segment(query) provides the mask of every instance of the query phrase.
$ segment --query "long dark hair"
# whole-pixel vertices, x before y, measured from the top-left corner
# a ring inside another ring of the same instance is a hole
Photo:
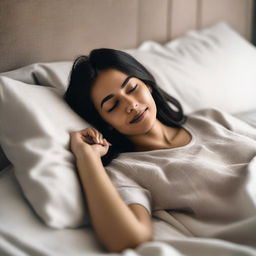
[[[111,68],[118,70],[130,76],[136,77],[152,88],[152,96],[155,101],[157,109],[157,119],[167,126],[180,127],[186,120],[181,104],[174,98],[161,89],[157,84],[151,73],[140,63],[130,55],[122,51],[104,48],[92,50],[88,56],[80,56],[76,58],[73,64],[69,79],[69,85],[64,95],[64,99],[75,112],[101,132],[103,135],[112,145],[109,149],[108,153],[101,159],[104,166],[108,164],[121,153],[133,151],[133,144],[127,137],[116,130],[109,130],[109,124],[102,119],[95,107],[90,96],[91,89],[99,73],[97,72]],[[167,103],[171,103],[176,108],[175,110]]]

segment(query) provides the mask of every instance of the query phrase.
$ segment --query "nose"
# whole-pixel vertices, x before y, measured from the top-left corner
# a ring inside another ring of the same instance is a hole
[[[127,107],[127,113],[131,113],[133,111],[137,110],[138,106],[138,103],[136,102],[130,102]]]

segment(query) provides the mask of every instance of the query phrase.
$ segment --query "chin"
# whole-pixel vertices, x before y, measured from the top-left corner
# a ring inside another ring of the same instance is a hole
[[[155,120],[157,119],[153,120],[152,119],[150,120],[145,120],[145,122],[134,129],[134,134],[132,135],[143,135],[149,133],[154,126],[155,124]]]
[[[145,134],[149,133],[154,126],[155,124],[155,122],[152,122],[152,123],[147,126],[149,127],[146,127],[144,132]]]

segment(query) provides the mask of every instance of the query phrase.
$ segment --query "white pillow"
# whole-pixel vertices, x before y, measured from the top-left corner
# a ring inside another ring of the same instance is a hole
[[[215,25],[199,31],[190,31],[180,38],[170,41],[164,46],[152,41],[148,41],[144,43],[137,49],[126,50],[148,68],[155,77],[159,85],[169,93],[180,101],[186,114],[204,108],[217,108],[230,113],[236,113],[251,110],[256,108],[256,74],[255,70],[256,64],[256,49],[240,35],[225,23],[219,23]],[[71,70],[72,62],[64,62],[60,63],[55,62],[50,66],[49,62],[47,65],[35,70],[35,75],[39,81],[43,84],[63,89],[67,86],[69,71]]]
[[[160,84],[168,92],[181,101],[186,114],[203,108],[218,108],[230,113],[236,113],[251,110],[256,108],[256,74],[255,70],[256,64],[256,48],[225,23],[220,23],[209,28],[198,31],[191,31],[179,38],[170,42],[163,46],[153,42],[146,42],[140,46],[138,50],[132,50],[133,55],[155,74]]]
[[[36,68],[37,64],[31,64],[14,70],[2,73],[0,73],[0,76],[4,76],[21,81],[27,83],[31,84],[35,84],[36,81],[34,79],[33,70]],[[9,160],[7,159],[0,145],[0,171],[6,167],[10,164]]]
[[[53,87],[57,89],[60,95],[64,94],[67,88],[69,78],[69,74],[71,70],[73,62],[71,61],[61,61],[57,62],[43,63],[38,63],[35,70],[34,69],[34,74],[37,80],[41,85]]]
[[[248,123],[252,126],[256,128],[256,109],[248,111],[235,114],[235,118],[236,117]]]
[[[33,72],[36,68],[37,69],[38,64],[36,62],[35,64],[31,64],[14,70],[6,72],[0,73],[0,76],[4,76],[17,80],[30,84],[34,84],[36,83],[35,78],[33,74]]]
[[[77,176],[74,157],[69,148],[70,131],[82,129],[88,126],[78,115],[74,113],[61,97],[56,89],[47,87],[31,85],[5,77],[0,77],[0,141],[5,154],[14,166],[17,179],[23,191],[25,196],[32,206],[35,211],[43,220],[47,225],[56,228],[73,228],[89,222],[86,213],[83,195]]]

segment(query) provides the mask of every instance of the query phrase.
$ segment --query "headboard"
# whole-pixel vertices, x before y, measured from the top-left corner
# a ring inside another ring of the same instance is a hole
[[[71,60],[78,55],[88,53],[92,48],[105,47],[124,49],[136,47],[145,40],[152,40],[162,43],[181,35],[190,29],[197,29],[209,26],[219,21],[224,20],[246,38],[252,40],[253,0],[128,0],[0,0],[0,72],[12,70],[22,66],[37,62]]]

